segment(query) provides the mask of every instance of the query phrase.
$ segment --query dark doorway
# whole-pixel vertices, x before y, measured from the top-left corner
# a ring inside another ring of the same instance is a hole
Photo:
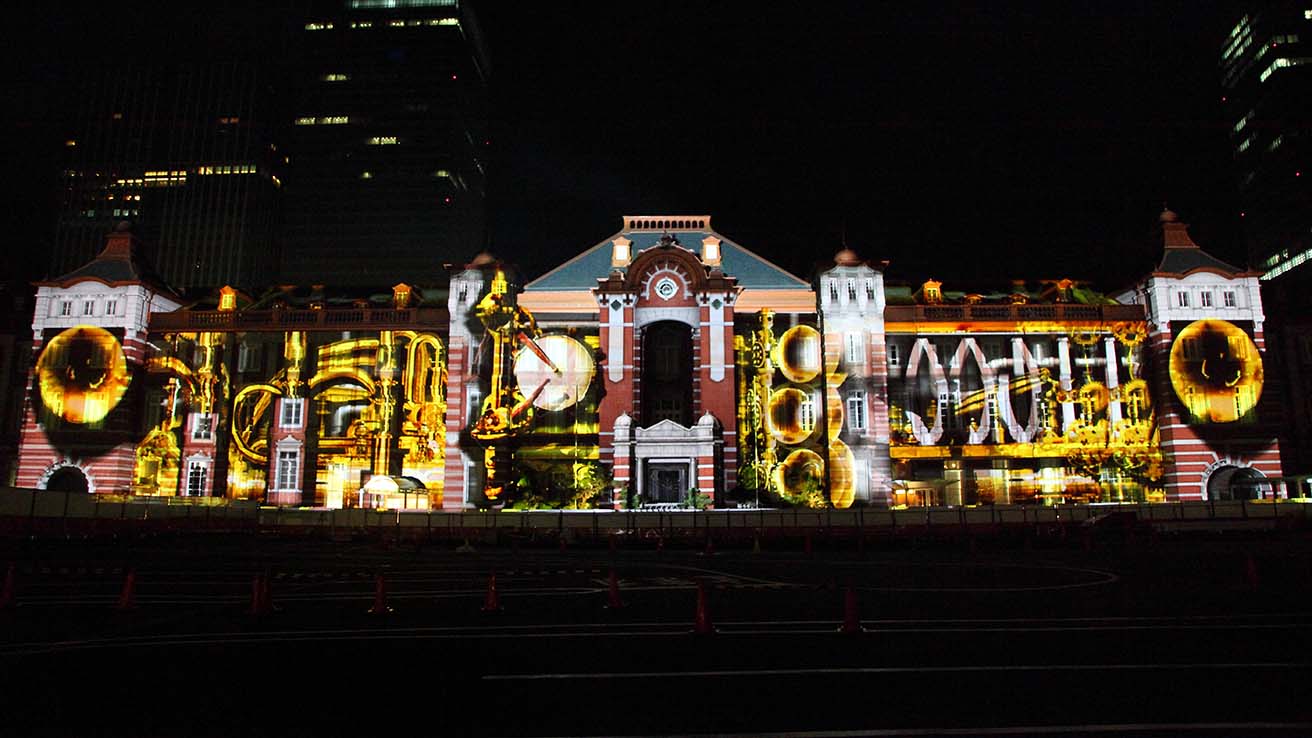
[[[647,466],[646,483],[644,493],[647,502],[656,503],[677,503],[683,501],[686,490],[689,488],[687,464],[675,463],[652,463]]]
[[[89,491],[88,481],[82,470],[69,466],[60,468],[49,477],[46,484],[46,489],[52,491],[85,493]]]
[[[1209,500],[1236,500],[1259,499],[1271,495],[1271,483],[1264,482],[1265,476],[1251,468],[1228,466],[1215,470],[1208,479],[1207,492]]]
[[[642,412],[641,425],[650,426],[662,420],[671,420],[684,426],[692,426],[692,343],[691,328],[683,323],[664,321],[651,324],[644,329],[641,380]]]

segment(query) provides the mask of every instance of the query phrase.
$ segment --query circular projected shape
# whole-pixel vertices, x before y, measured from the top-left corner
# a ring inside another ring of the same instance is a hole
[[[835,508],[844,509],[850,507],[854,501],[856,488],[855,467],[855,458],[849,447],[840,440],[831,440],[829,449],[830,470],[829,474],[830,502]]]
[[[102,328],[82,324],[63,331],[45,345],[37,362],[37,372],[40,395],[46,407],[66,421],[75,424],[95,423],[104,418],[121,400],[130,382],[125,357],[117,339]]]
[[[1246,414],[1255,406],[1261,394],[1264,381],[1263,365],[1255,343],[1243,330],[1225,320],[1205,319],[1191,323],[1180,332],[1172,346],[1169,362],[1169,373],[1173,389],[1196,423],[1231,423]]]
[[[808,449],[795,449],[773,471],[773,480],[775,488],[790,496],[797,497],[803,496],[812,485],[822,486],[824,479],[824,464],[822,458],[815,452]]]
[[[814,430],[814,410],[809,423],[804,423],[804,408],[813,405],[807,393],[797,388],[788,387],[777,390],[771,393],[768,405],[768,429],[773,438],[780,443],[790,445],[797,444],[809,438]]]
[[[547,411],[563,410],[573,405],[586,393],[594,374],[595,368],[591,352],[583,343],[564,335],[548,335],[535,340],[551,363],[544,362],[530,347],[525,346],[518,351],[514,359],[513,372],[521,392],[527,396],[543,387],[533,402],[534,406]]]
[[[815,328],[807,325],[797,325],[785,331],[775,345],[772,357],[774,363],[789,381],[803,383],[813,380],[823,368],[820,334]]]

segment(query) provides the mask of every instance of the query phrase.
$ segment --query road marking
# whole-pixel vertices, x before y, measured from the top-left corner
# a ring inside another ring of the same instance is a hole
[[[810,676],[821,675],[978,673],[991,672],[1100,671],[1135,671],[1211,669],[1218,670],[1241,669],[1305,669],[1312,666],[1309,662],[1244,662],[1236,663],[1126,664],[1067,664],[985,665],[883,667],[823,667],[786,669],[626,672],[593,672],[485,675],[480,678],[486,681],[527,681],[712,677]]]

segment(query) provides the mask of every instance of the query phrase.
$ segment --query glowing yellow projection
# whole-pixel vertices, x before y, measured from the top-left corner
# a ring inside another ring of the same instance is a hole
[[[46,407],[66,421],[76,424],[94,423],[104,418],[121,400],[131,380],[120,344],[113,335],[101,328],[88,325],[80,325],[65,330],[46,344],[38,360],[37,369],[40,394]]]
[[[542,355],[526,346],[517,352],[514,359],[513,372],[518,386],[522,388],[542,388],[533,398],[533,405],[541,409],[550,411],[563,410],[576,404],[586,392],[594,375],[595,368],[591,352],[588,347],[573,338],[562,335],[549,335],[535,340]]]
[[[807,393],[800,389],[792,387],[787,387],[775,391],[770,395],[767,418],[769,432],[778,442],[789,445],[798,444],[810,437],[815,428],[814,407]]]
[[[829,449],[828,454],[830,463],[829,480],[829,490],[830,502],[835,507],[841,509],[850,507],[854,501],[856,488],[855,469],[855,458],[849,447],[840,440],[832,439],[829,443]]]
[[[1172,347],[1169,362],[1169,374],[1174,391],[1188,410],[1195,423],[1226,423],[1235,421],[1252,410],[1261,395],[1264,379],[1263,363],[1255,344],[1243,330],[1225,320],[1206,319],[1192,322],[1180,332]]]
[[[773,347],[772,356],[773,362],[786,379],[792,382],[805,383],[812,381],[822,370],[823,364],[821,335],[814,327],[802,324],[794,326],[785,331]]]
[[[793,496],[804,497],[810,489],[822,489],[824,481],[824,463],[820,455],[810,449],[795,449],[779,464],[772,471],[772,481],[776,489],[784,491]]]

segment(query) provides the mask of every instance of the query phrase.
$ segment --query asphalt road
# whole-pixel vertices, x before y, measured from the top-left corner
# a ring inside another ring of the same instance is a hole
[[[1312,543],[1301,533],[1273,537],[1205,537],[1132,542],[1099,540],[1089,549],[1074,541],[891,542],[862,549],[818,543],[810,555],[796,546],[763,552],[627,545],[618,550],[541,548],[456,550],[244,536],[161,538],[127,542],[10,542],[3,555],[16,562],[15,605],[0,614],[0,684],[7,735],[379,735],[387,733],[530,736],[633,735],[1312,735],[1311,650]],[[255,575],[267,573],[273,613],[249,615]],[[127,571],[134,572],[133,609],[117,610]],[[483,612],[493,574],[500,611]],[[613,570],[623,608],[608,608]],[[855,616],[864,632],[840,634],[839,625]],[[697,635],[699,587],[704,596],[701,623],[715,632]],[[377,601],[377,575],[384,576],[385,602]]]

